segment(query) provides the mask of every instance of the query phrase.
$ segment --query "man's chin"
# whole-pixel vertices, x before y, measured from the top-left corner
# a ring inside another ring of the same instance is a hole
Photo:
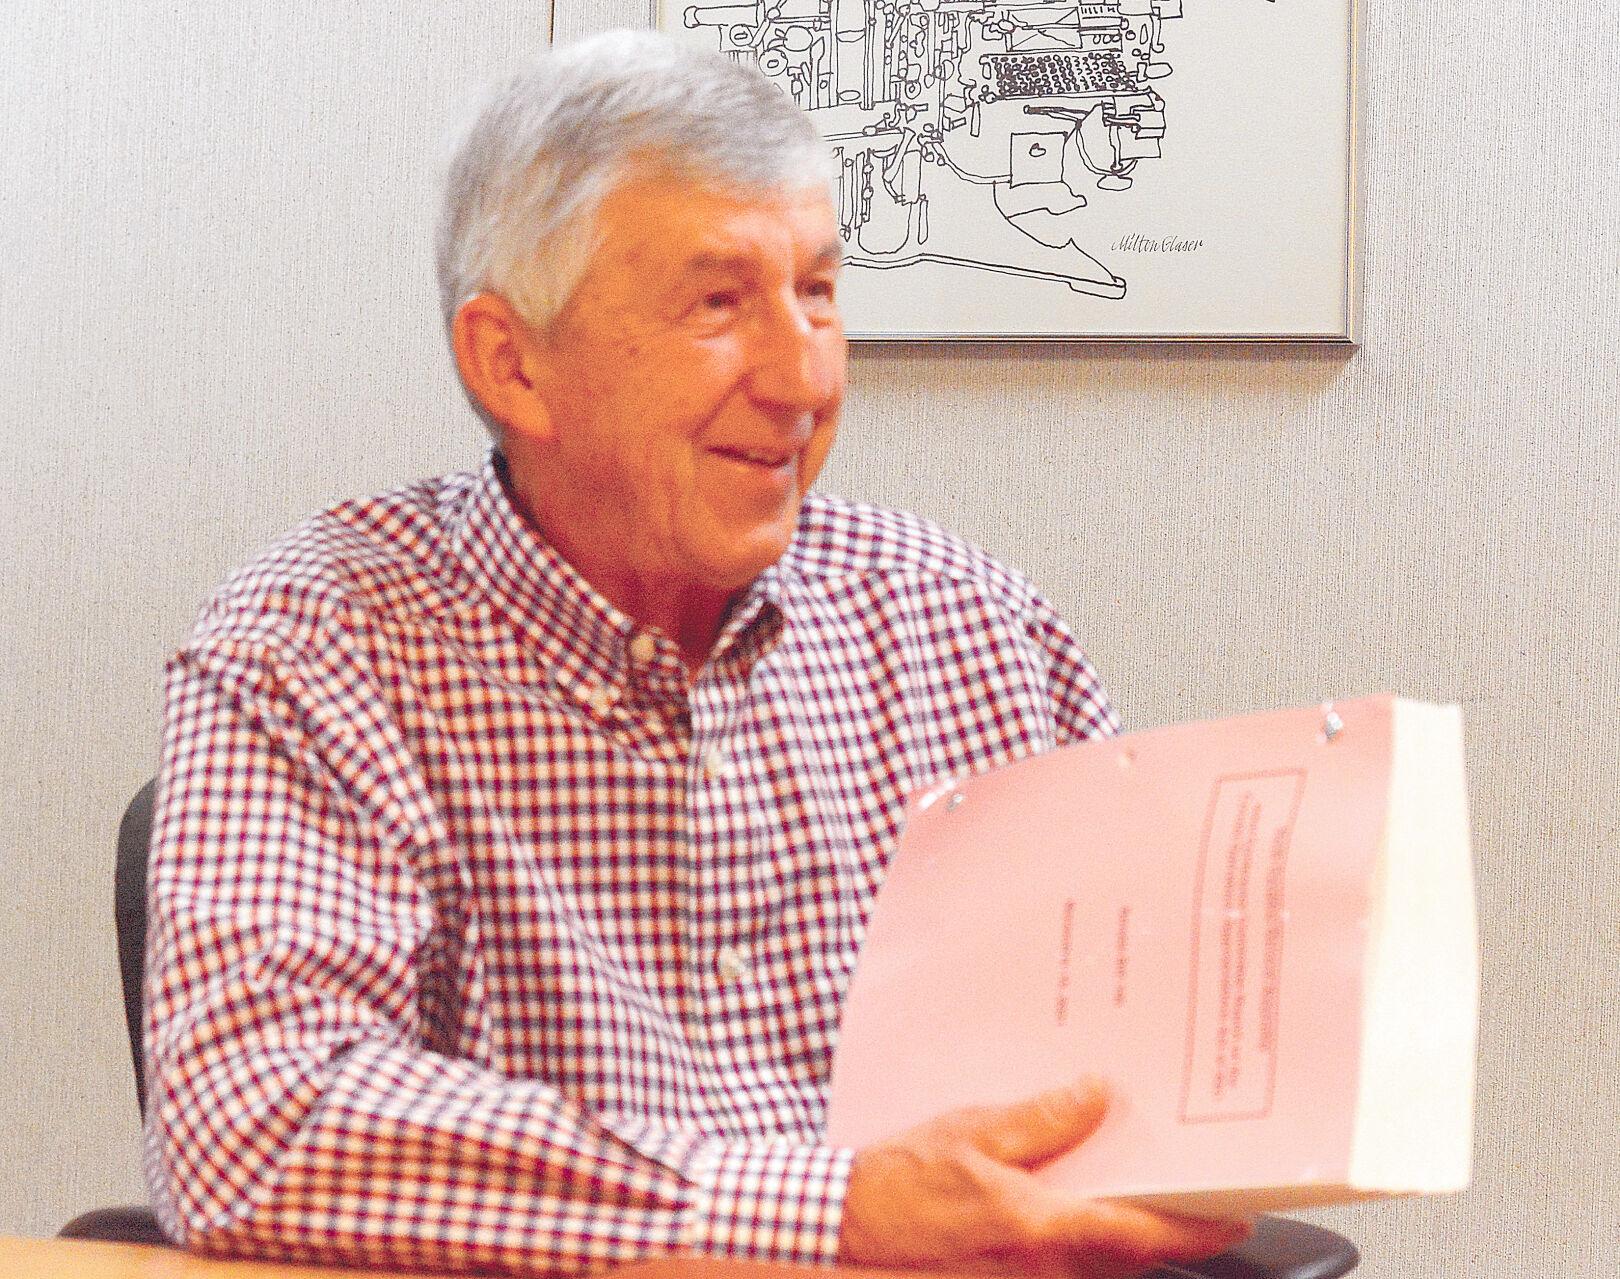
[[[791,542],[792,527],[784,532],[780,529],[756,530],[705,557],[704,577],[713,589],[731,593],[744,590],[763,573],[782,558]]]

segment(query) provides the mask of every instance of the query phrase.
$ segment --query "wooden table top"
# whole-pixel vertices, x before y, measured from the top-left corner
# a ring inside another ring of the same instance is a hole
[[[0,1275],[7,1279],[432,1279],[422,1272],[343,1269],[206,1258],[177,1249],[134,1244],[0,1236]],[[852,1268],[824,1269],[693,1259],[643,1263],[614,1272],[625,1279],[802,1279],[833,1274],[845,1279],[916,1279],[915,1273]]]

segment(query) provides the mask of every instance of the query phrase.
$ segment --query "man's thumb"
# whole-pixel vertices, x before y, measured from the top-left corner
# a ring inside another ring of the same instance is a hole
[[[998,1162],[1029,1168],[1050,1161],[1087,1139],[1099,1126],[1109,1106],[1110,1096],[1107,1086],[1097,1079],[1085,1079],[1008,1105],[981,1109],[975,1115],[971,1144]]]

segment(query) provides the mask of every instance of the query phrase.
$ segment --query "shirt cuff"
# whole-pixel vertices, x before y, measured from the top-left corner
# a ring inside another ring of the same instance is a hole
[[[854,1150],[846,1148],[757,1141],[716,1143],[703,1179],[708,1199],[697,1219],[691,1250],[700,1254],[757,1261],[830,1266],[836,1263],[843,1208]]]

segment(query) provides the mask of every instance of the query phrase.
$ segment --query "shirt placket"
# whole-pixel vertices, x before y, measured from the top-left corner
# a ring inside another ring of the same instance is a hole
[[[744,772],[749,758],[739,737],[744,686],[734,677],[709,669],[690,691],[691,727],[688,773],[688,823],[692,877],[692,893],[688,913],[690,943],[687,956],[693,1001],[691,1030],[715,1066],[734,1067],[752,1032],[746,1023],[733,1027],[746,985],[755,979],[746,893],[752,853]]]

